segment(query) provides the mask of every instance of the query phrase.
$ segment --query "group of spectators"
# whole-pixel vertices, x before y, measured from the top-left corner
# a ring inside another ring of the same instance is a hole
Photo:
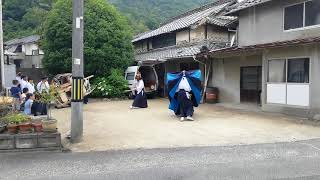
[[[27,115],[32,115],[32,108],[34,109],[35,105],[34,104],[35,97],[35,93],[40,93],[38,94],[45,93],[49,93],[50,87],[47,77],[43,77],[39,83],[35,86],[33,79],[24,75],[20,72],[17,75],[15,80],[13,80],[13,84],[10,90],[11,95],[13,99],[13,109],[16,113],[17,112],[21,111]]]

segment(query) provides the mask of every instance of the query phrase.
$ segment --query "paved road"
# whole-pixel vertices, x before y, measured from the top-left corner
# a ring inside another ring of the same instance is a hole
[[[180,148],[172,149],[131,150],[119,151],[96,152],[82,153],[34,153],[12,154],[0,154],[0,179],[55,179],[59,180],[64,179],[81,179],[85,180],[96,179],[106,179],[153,180],[168,179],[172,180],[179,179],[193,179],[197,180],[208,179],[250,179],[254,180],[267,179],[301,179],[320,180],[320,140],[310,140],[291,143],[266,144],[242,146],[216,147]]]

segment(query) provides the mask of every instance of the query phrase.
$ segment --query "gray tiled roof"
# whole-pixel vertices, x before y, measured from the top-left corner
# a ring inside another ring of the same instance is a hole
[[[271,1],[272,0],[245,0],[243,1],[228,7],[227,9],[227,13],[225,14],[229,14],[234,13],[247,8],[258,5],[264,3]]]
[[[186,28],[198,23],[208,16],[216,15],[222,11],[228,6],[234,2],[232,1],[221,1],[225,3],[213,4],[213,5],[201,10],[202,11],[196,11],[190,14],[188,14],[179,18],[175,19],[174,19],[170,22],[166,24],[165,24],[157,29],[148,32],[136,37],[132,42],[136,42],[145,39],[163,34],[172,32],[177,30]]]
[[[146,52],[136,54],[135,57],[136,61],[157,60],[165,60],[181,58],[186,57],[191,57],[199,53],[200,53],[202,47],[204,46],[208,47],[209,50],[218,49],[226,47],[227,43],[220,43],[208,41],[204,41],[200,42],[191,44],[187,44],[178,46],[169,47],[158,49],[153,50]]]
[[[36,42],[40,40],[40,36],[38,35],[33,35],[31,36],[30,36],[18,39],[15,39],[5,42],[4,45],[7,46],[17,45],[31,43]]]
[[[207,22],[208,24],[212,24],[223,27],[228,26],[229,24],[234,22],[238,20],[238,18],[234,16],[210,16],[212,17],[207,17]]]

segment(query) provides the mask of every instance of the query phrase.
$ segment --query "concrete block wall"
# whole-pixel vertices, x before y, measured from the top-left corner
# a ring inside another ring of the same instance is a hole
[[[35,149],[33,150],[39,149],[52,148],[56,148],[57,150],[61,149],[61,134],[59,133],[53,133],[49,134],[45,133],[32,133],[30,134],[17,134],[13,135],[9,134],[0,134],[0,153],[2,149],[3,150],[6,151],[10,150],[14,150]]]

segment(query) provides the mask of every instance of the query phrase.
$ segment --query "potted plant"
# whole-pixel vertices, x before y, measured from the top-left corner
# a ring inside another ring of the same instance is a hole
[[[39,99],[41,103],[46,105],[47,111],[47,118],[42,120],[42,127],[43,131],[48,132],[56,132],[57,130],[57,120],[51,117],[51,109],[52,105],[54,105],[57,100],[59,94],[55,87],[52,85],[50,88],[49,92],[44,92],[40,94],[40,99]]]
[[[23,114],[13,113],[14,114],[9,114],[2,118],[1,120],[7,123],[7,127],[8,133],[12,134],[16,134],[18,129],[19,129],[20,133],[27,133],[32,132],[31,119],[29,116]]]
[[[33,127],[35,132],[39,132],[38,133],[43,131],[43,127],[42,122],[41,120],[36,120],[38,121],[32,121],[32,125]]]
[[[18,129],[19,129],[19,133],[25,134],[28,133],[33,132],[33,127],[31,123],[31,118],[29,116],[22,114],[18,114],[16,118],[20,119],[19,120]]]

